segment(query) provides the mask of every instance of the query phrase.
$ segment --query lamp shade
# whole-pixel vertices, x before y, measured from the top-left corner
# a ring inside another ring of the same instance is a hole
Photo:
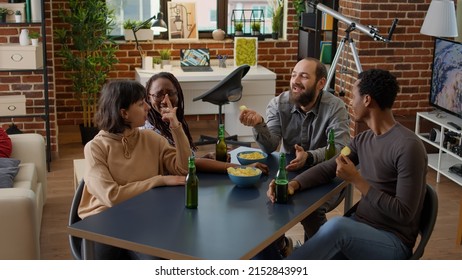
[[[163,13],[159,12],[151,27],[152,30],[159,32],[166,32],[167,30],[167,25],[163,19]]]
[[[454,2],[450,0],[432,0],[421,28],[420,33],[431,36],[440,37],[454,37],[458,36],[457,25]]]

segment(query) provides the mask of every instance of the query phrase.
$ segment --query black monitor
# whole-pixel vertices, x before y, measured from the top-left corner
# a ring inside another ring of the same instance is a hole
[[[432,70],[431,85],[429,99],[431,105],[462,118],[462,43],[435,37],[435,43]]]

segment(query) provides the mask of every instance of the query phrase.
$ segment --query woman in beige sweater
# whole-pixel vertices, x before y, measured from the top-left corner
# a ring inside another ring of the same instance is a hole
[[[188,158],[191,154],[188,140],[176,115],[177,108],[173,108],[170,102],[162,111],[162,119],[168,123],[176,143],[175,147],[171,146],[165,138],[150,130],[139,130],[138,127],[145,124],[149,108],[146,102],[146,90],[141,84],[135,81],[123,80],[115,80],[105,85],[102,90],[95,119],[96,124],[101,130],[96,137],[85,146],[84,151],[86,168],[84,176],[85,185],[78,213],[82,219],[95,214],[157,186],[171,186],[184,185],[187,172]],[[100,258],[131,258],[126,256],[111,253],[107,255],[99,255]]]

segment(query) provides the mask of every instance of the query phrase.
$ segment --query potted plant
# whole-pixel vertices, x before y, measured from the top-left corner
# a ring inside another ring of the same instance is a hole
[[[234,25],[235,32],[235,36],[242,36],[243,34],[243,23],[240,21],[236,21]]]
[[[22,21],[22,15],[20,10],[16,10],[14,14],[15,16],[15,22],[18,23]]]
[[[99,94],[103,84],[105,83],[109,72],[118,61],[116,55],[117,45],[109,35],[114,27],[113,12],[106,5],[105,1],[95,0],[68,0],[69,9],[61,9],[59,13],[59,17],[64,27],[55,30],[55,37],[61,45],[56,55],[62,58],[63,68],[68,71],[67,76],[72,82],[75,97],[79,100],[82,106],[83,116],[83,122],[80,126],[82,135],[82,142],[83,144],[92,139],[95,134],[98,130],[94,127],[93,122],[94,115],[96,111]],[[89,130],[89,135],[85,134]]]
[[[261,23],[259,22],[252,22],[251,26],[252,34],[252,35],[256,36],[260,35],[260,33]]]
[[[30,30],[29,33],[29,37],[31,40],[31,42],[33,46],[37,46],[38,45],[38,41],[40,37],[40,33],[36,31],[32,30]]]
[[[161,65],[162,61],[160,57],[153,57],[153,65],[155,70],[159,70],[161,69]]]
[[[283,1],[281,0],[274,0],[272,6],[271,10],[272,12],[272,37],[273,39],[277,39],[279,38],[279,34],[281,30],[281,25],[283,18]]]
[[[153,35],[154,37],[153,31],[149,28],[151,28],[151,22],[150,22],[143,24],[143,21],[128,19],[123,22],[124,34],[126,42],[127,41],[134,41],[135,37],[133,32],[133,28],[140,26],[140,29],[136,32],[136,36],[139,42],[140,41],[146,41],[153,40]]]
[[[169,49],[161,49],[159,52],[162,66],[165,68],[165,65],[170,65],[171,54],[171,50]]]
[[[5,23],[6,21],[6,17],[8,13],[8,9],[3,7],[0,7],[0,22]]]

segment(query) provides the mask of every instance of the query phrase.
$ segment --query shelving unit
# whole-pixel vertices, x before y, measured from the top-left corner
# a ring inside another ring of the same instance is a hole
[[[326,41],[330,42],[332,45],[332,49],[331,54],[333,59],[336,51],[337,41],[337,20],[333,18],[332,24],[332,28],[324,28],[325,22],[322,11],[317,10],[315,11],[307,11],[301,15],[299,33],[298,56],[299,61],[305,57],[313,57],[319,59],[321,52],[321,42]],[[339,0],[332,0],[330,1],[323,1],[323,4],[337,12],[339,5]]]
[[[434,142],[429,139],[429,131],[421,131],[422,123],[424,122],[428,122],[432,123],[434,127],[440,130],[443,140],[444,138],[444,134],[449,131],[456,133],[460,136],[462,132],[448,124],[448,122],[453,122],[461,126],[462,126],[462,119],[446,113],[438,112],[439,113],[431,112],[419,112],[416,116],[416,123],[415,132],[418,136],[421,139],[426,143],[438,149],[437,153],[428,154],[428,166],[437,172],[436,182],[440,182],[440,176],[443,175],[453,181],[462,186],[462,177],[454,173],[449,172],[449,168],[454,165],[462,163],[462,157],[459,156],[445,147],[443,141]]]
[[[34,113],[23,115],[16,115],[0,116],[0,120],[8,119],[21,118],[41,118],[45,122],[46,138],[47,164],[47,168],[50,172],[51,154],[51,136],[50,119],[49,112],[50,114],[49,103],[49,92],[48,76],[47,61],[46,32],[45,9],[45,0],[40,0],[41,10],[41,22],[24,20],[26,21],[20,23],[12,22],[0,23],[1,26],[17,26],[19,27],[26,26],[30,27],[35,26],[40,26],[42,40],[41,44],[42,48],[42,54],[43,64],[42,68],[36,69],[0,69],[0,72],[22,72],[26,71],[35,72],[41,72],[43,79],[43,90],[44,102],[43,113]],[[34,112],[37,108],[37,111],[42,111],[42,108],[38,108],[34,106]]]

